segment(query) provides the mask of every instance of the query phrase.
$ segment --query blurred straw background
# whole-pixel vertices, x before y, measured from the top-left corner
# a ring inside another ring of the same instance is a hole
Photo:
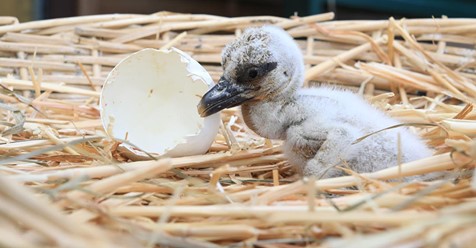
[[[13,17],[0,17],[0,107],[1,111],[0,180],[0,246],[11,247],[325,247],[472,247],[476,241],[476,183],[472,177],[476,154],[476,111],[472,108],[476,98],[476,19],[435,18],[370,21],[333,21],[333,13],[302,17],[286,18],[263,16],[229,18],[217,16],[161,12],[151,15],[124,14],[85,16],[20,23]],[[121,150],[118,142],[106,137],[99,118],[98,103],[102,83],[110,70],[127,55],[146,47],[159,48],[176,47],[188,53],[205,67],[216,81],[221,74],[220,55],[222,48],[248,26],[271,24],[285,28],[301,46],[307,68],[306,87],[326,83],[346,86],[361,94],[377,107],[403,122],[413,124],[412,129],[422,135],[435,152],[433,157],[368,174],[358,174],[346,169],[348,176],[322,180],[300,178],[281,153],[280,142],[263,139],[247,129],[235,108],[222,113],[223,125],[209,153],[199,156],[142,161]],[[400,178],[435,171],[450,171],[445,178],[432,182],[403,182]]]

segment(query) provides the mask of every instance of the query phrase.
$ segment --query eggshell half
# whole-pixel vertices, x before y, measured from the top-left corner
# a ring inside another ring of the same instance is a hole
[[[100,100],[100,109],[102,124],[108,135],[118,139],[126,139],[143,150],[161,155],[174,156],[172,157],[203,154],[209,149],[218,131],[220,119],[218,113],[205,118],[200,117],[197,111],[197,105],[201,98],[213,84],[213,80],[205,69],[188,55],[180,50],[173,48],[168,50],[144,49],[131,55],[120,62],[109,74],[104,84]]]

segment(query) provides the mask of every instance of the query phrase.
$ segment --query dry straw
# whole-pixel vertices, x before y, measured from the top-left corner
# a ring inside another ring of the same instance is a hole
[[[473,109],[476,93],[476,19],[433,18],[372,21],[333,21],[333,13],[302,17],[284,18],[265,16],[233,18],[160,12],[152,15],[129,15],[123,14],[87,16],[21,23],[14,17],[0,17],[0,104],[1,114],[0,237],[0,246],[11,247],[278,247],[471,247],[476,241],[476,182],[472,176],[476,154],[476,113]],[[125,56],[146,47],[162,49],[174,46],[190,54],[205,66],[215,80],[221,76],[220,51],[246,27],[265,24],[276,25],[288,30],[302,48],[307,69],[306,86],[324,83],[339,84],[359,92],[377,107],[405,123],[420,123],[411,128],[422,135],[435,150],[433,157],[366,174],[359,174],[342,167],[348,176],[326,179],[300,178],[281,152],[281,142],[259,138],[245,126],[236,109],[222,111],[222,130],[207,155],[140,161],[121,150],[118,142],[106,138],[99,120],[98,103],[100,86],[111,69]],[[446,170],[445,176],[432,182],[404,181],[404,177]]]

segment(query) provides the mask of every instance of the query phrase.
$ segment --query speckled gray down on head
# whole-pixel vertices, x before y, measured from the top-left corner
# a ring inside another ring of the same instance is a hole
[[[240,105],[244,120],[249,127],[258,134],[266,138],[284,140],[285,154],[291,163],[297,166],[304,175],[313,175],[319,178],[334,177],[344,175],[343,171],[335,167],[344,164],[356,172],[372,172],[398,164],[398,133],[401,140],[401,162],[407,162],[430,156],[432,153],[419,137],[402,127],[393,129],[375,134],[356,144],[352,144],[357,138],[399,123],[373,107],[358,95],[348,91],[331,87],[301,88],[304,80],[304,66],[301,51],[292,38],[282,29],[270,26],[247,29],[242,35],[223,49],[222,57],[223,75],[216,86],[205,94],[198,106],[199,113],[204,117],[224,109]]]

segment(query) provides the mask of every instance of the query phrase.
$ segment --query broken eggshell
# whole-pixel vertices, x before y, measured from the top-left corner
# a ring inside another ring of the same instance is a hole
[[[203,154],[208,150],[214,140],[219,128],[219,115],[217,114],[204,118],[200,118],[196,107],[201,98],[213,84],[213,80],[205,69],[188,55],[180,50],[173,48],[166,50],[144,49],[129,56],[120,62],[109,74],[104,84],[100,100],[100,113],[103,126],[107,133],[114,138],[126,140],[147,152],[174,157]],[[133,152],[139,153],[133,149],[127,148]]]

